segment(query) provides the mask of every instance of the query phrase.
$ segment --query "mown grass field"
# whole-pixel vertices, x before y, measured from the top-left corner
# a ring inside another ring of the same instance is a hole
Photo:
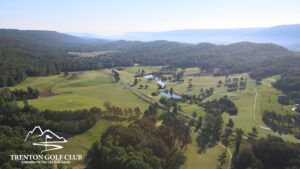
[[[197,133],[193,132],[192,133],[192,143],[187,146],[187,150],[185,151],[185,155],[187,158],[184,165],[183,165],[181,169],[198,169],[196,168],[203,169],[214,169],[216,168],[218,163],[217,159],[219,155],[225,151],[225,149],[217,145],[212,148],[208,149],[205,153],[199,154],[197,150],[197,145],[196,141]],[[229,156],[227,152],[227,162],[225,165],[225,169],[229,165],[228,160],[229,162]]]
[[[97,141],[99,141],[101,136],[110,125],[117,125],[115,124],[127,125],[127,122],[112,122],[107,120],[101,119],[96,124],[96,125],[87,131],[80,135],[77,135],[68,139],[68,142],[63,145],[64,147],[63,149],[53,152],[55,154],[81,154],[83,157],[84,158],[94,142]]]
[[[294,111],[292,111],[293,105],[283,106],[280,105],[277,100],[278,96],[283,95],[284,95],[283,93],[277,90],[272,87],[270,87],[271,84],[276,81],[277,77],[276,76],[274,77],[267,78],[263,80],[264,83],[257,88],[257,90],[260,94],[260,111],[258,111],[262,114],[264,110],[275,111],[280,114],[285,114],[287,113],[292,114],[296,114],[296,112]]]
[[[101,51],[85,52],[68,52],[68,54],[72,55],[76,55],[82,57],[93,57],[100,56],[112,53],[119,52],[116,50],[103,50],[105,51]]]
[[[39,109],[66,110],[66,109],[70,110],[79,109],[89,108],[94,106],[102,108],[105,101],[110,101],[114,105],[126,108],[139,106],[143,110],[149,105],[137,97],[131,92],[117,83],[115,83],[113,78],[107,75],[100,71],[88,71],[86,72],[78,72],[75,78],[71,78],[70,74],[67,78],[63,75],[50,76],[46,77],[30,77],[20,84],[11,88],[25,88],[28,86],[39,89],[41,93],[51,90],[52,96],[30,100],[29,103]]]

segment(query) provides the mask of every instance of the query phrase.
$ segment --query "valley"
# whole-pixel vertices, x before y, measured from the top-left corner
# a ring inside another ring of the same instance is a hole
[[[300,97],[299,84],[299,69],[300,59],[299,54],[276,44],[266,43],[239,42],[234,44],[218,45],[208,43],[190,44],[158,40],[149,42],[129,41],[110,41],[99,39],[84,39],[52,31],[31,31],[2,29],[0,33],[0,46],[0,128],[0,149],[5,151],[0,157],[1,166],[26,167],[19,163],[9,162],[9,154],[16,153],[20,149],[27,153],[37,153],[43,151],[31,145],[31,141],[25,142],[23,136],[35,126],[40,126],[54,131],[68,140],[63,149],[47,152],[55,154],[82,154],[83,160],[73,162],[69,165],[55,164],[58,168],[70,167],[79,168],[98,168],[109,169],[113,168],[136,169],[194,169],[197,165],[207,169],[228,169],[253,168],[266,169],[279,167],[283,168],[300,166],[300,150],[299,101]],[[51,169],[54,165],[50,164],[39,167]],[[244,158],[252,159],[246,163]],[[278,159],[277,156],[287,156]],[[266,158],[263,154],[270,154]]]
[[[116,83],[113,77],[112,69],[106,69],[99,71],[91,71],[75,72],[45,77],[30,77],[18,85],[10,88],[25,89],[28,85],[41,91],[38,99],[29,100],[29,104],[39,109],[44,110],[48,109],[55,110],[72,110],[95,107],[105,109],[104,104],[107,101],[122,108],[140,107],[141,111],[145,111],[148,106],[156,102],[160,102],[161,96],[153,96],[153,92],[163,92],[173,90],[178,96],[187,95],[197,95],[210,88],[215,88],[212,94],[200,102],[206,102],[221,98],[225,95],[229,97],[236,105],[239,112],[237,116],[222,115],[224,121],[233,120],[236,128],[240,128],[246,133],[251,132],[251,128],[256,127],[260,137],[264,137],[270,134],[282,137],[284,140],[299,143],[300,141],[291,135],[280,135],[274,132],[265,125],[262,120],[262,114],[266,110],[296,114],[292,109],[292,105],[282,106],[278,103],[277,98],[282,93],[270,85],[275,81],[276,77],[264,78],[261,85],[256,85],[254,81],[246,74],[235,74],[227,76],[214,76],[207,74],[201,74],[201,70],[197,68],[175,69],[175,74],[179,72],[184,71],[181,82],[174,82],[173,76],[167,73],[165,76],[170,77],[164,89],[158,89],[158,83],[154,80],[148,79],[142,76],[161,71],[164,68],[160,66],[135,66],[121,68],[117,71],[120,76],[120,81]],[[109,126],[119,124],[127,126],[129,123],[125,121],[121,122],[100,119],[95,126],[83,133],[69,138],[65,148],[55,153],[69,154],[75,152],[85,155],[89,150],[93,142],[98,140],[101,135]],[[216,161],[221,153],[225,150],[223,145],[217,145],[200,154],[197,151],[197,133],[191,129],[191,142],[184,151],[187,159],[181,169],[190,169],[199,166],[209,169],[216,168]],[[203,108],[194,103],[178,101],[178,106],[181,107],[180,111],[188,115],[187,117],[192,118],[204,117],[206,113]],[[247,79],[247,84],[245,89],[233,91],[228,91],[224,83],[226,79],[241,78]],[[227,158],[225,168],[229,168],[230,156],[227,151]],[[160,119],[165,110],[161,109],[157,119]],[[72,165],[84,165],[83,161]],[[234,152],[233,147],[229,147],[229,151]],[[133,85],[136,78],[138,83]],[[143,72],[141,77],[136,76]],[[222,84],[217,85],[220,80]],[[22,101],[18,106],[22,106]],[[48,92],[48,96],[44,95]]]
[[[0,169],[300,169],[300,37],[299,11],[300,1],[273,1],[245,0],[241,1],[157,0],[146,1],[130,0],[125,1],[119,0],[108,1],[100,0],[78,1],[32,0],[21,1],[15,0],[2,0],[0,8]]]

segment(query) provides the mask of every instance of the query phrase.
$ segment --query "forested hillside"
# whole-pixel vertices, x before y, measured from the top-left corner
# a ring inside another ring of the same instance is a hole
[[[70,50],[82,51],[93,50],[100,45],[109,41],[100,39],[83,39],[72,36],[65,34],[53,31],[35,31],[27,30],[4,29],[0,29],[0,38],[1,36],[0,43],[1,47],[6,48],[14,48],[27,51],[38,52],[43,53],[54,52],[59,53],[57,52],[72,51]]]
[[[281,73],[286,71],[287,67],[294,67],[300,64],[300,57],[284,48],[274,44],[260,44],[244,42],[228,45],[216,45],[205,43],[194,45],[163,41],[155,41],[144,43],[132,42],[128,43],[124,42],[114,42],[115,46],[125,57],[129,62],[138,63],[142,65],[157,65],[161,66],[168,65],[175,67],[200,67],[201,69],[212,73],[215,68],[219,68],[215,75],[224,75],[233,73],[250,72],[253,78],[261,78]],[[113,46],[111,45],[107,47],[109,49]]]
[[[244,42],[228,45],[216,45],[205,43],[195,45],[164,41],[143,42],[133,41],[118,41],[112,42],[98,39],[90,40],[83,39],[56,32],[48,31],[31,31],[9,30],[0,30],[0,86],[12,86],[22,81],[28,76],[40,76],[53,74],[57,74],[62,71],[77,71],[106,68],[118,66],[131,66],[136,63],[142,65],[158,65],[163,66],[167,65],[175,67],[198,67],[207,72],[217,75],[225,75],[233,73],[249,72],[252,78],[258,79],[278,74],[282,74],[294,67],[300,66],[300,58],[297,53],[294,53],[280,46],[273,44],[260,44]],[[67,54],[72,51],[80,52],[84,51],[105,51],[109,50],[118,51],[97,57],[81,57]]]
[[[85,60],[68,56],[67,51],[86,51],[95,50],[108,41],[98,39],[96,40],[87,40],[78,38],[64,34],[52,31],[31,31],[9,30],[0,30],[0,86],[12,86],[22,81],[28,76],[40,76],[52,74],[56,74],[62,71],[68,70],[69,71],[82,70],[95,69],[100,67],[100,65],[95,65],[95,62],[87,59]]]
[[[286,94],[290,96],[291,99],[296,101],[298,104],[300,101],[300,70],[298,65],[298,70],[296,67],[295,69],[291,69],[283,74],[282,73],[281,79],[280,79],[274,83],[274,87],[275,87],[281,90]]]

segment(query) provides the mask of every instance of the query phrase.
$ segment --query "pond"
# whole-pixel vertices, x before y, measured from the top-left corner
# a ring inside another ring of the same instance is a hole
[[[167,97],[168,98],[179,99],[183,98],[181,96],[174,94],[171,95],[170,93],[162,92],[160,92],[159,96]]]

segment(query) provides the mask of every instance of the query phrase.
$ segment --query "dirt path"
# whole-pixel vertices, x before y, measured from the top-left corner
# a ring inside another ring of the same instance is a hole
[[[260,122],[257,120],[256,119],[256,111],[257,97],[259,95],[256,89],[255,92],[254,104],[253,109],[253,119],[255,122],[256,124],[257,122],[257,126],[263,129],[268,130],[272,130],[264,124]]]
[[[273,86],[269,84],[262,81],[261,82],[261,83],[269,87],[271,87]]]
[[[230,158],[229,163],[227,166],[227,169],[230,169],[231,166],[232,154],[229,148],[226,148],[223,144],[219,143],[218,144],[218,145],[226,150],[229,155]]]

